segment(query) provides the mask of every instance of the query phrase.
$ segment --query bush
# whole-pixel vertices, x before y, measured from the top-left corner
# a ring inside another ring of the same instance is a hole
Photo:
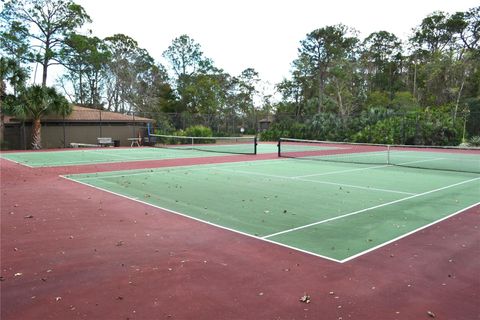
[[[202,125],[197,125],[193,126],[186,128],[185,133],[186,136],[197,137],[212,137],[212,130],[209,128]]]
[[[461,120],[454,123],[451,110],[446,105],[444,108],[428,109],[395,115],[392,110],[383,108],[372,108],[357,115],[348,117],[343,117],[334,113],[324,113],[316,114],[304,123],[297,122],[291,119],[285,118],[271,125],[270,129],[261,134],[261,140],[268,141],[277,140],[281,137],[304,139],[339,141],[348,141],[369,143],[390,144],[442,145],[458,145],[461,139],[462,127]]]
[[[185,131],[185,135],[191,137],[212,137],[212,130],[208,127],[201,125],[193,125],[195,126],[188,127]],[[211,143],[214,142],[210,139],[198,139],[197,138],[196,143]]]
[[[480,147],[480,136],[474,136],[470,138],[469,142],[469,146],[474,147]]]

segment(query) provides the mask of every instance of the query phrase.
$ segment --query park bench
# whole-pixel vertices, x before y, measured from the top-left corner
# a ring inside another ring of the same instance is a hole
[[[103,146],[101,147],[112,146],[114,145],[114,142],[112,138],[110,137],[98,137],[97,140],[98,145]]]

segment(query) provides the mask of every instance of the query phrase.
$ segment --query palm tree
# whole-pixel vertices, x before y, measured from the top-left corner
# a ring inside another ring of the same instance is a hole
[[[3,142],[4,132],[4,116],[8,108],[4,105],[4,101],[13,97],[7,93],[7,81],[13,89],[14,93],[20,88],[23,87],[27,77],[27,69],[23,68],[18,60],[11,58],[4,57],[0,57],[0,143]]]
[[[14,115],[23,119],[32,119],[32,141],[31,143],[32,149],[41,149],[41,118],[46,115],[51,114],[67,115],[71,113],[72,109],[65,97],[56,92],[55,88],[47,87],[43,87],[39,85],[34,85],[21,91],[16,102],[12,107],[12,112]]]

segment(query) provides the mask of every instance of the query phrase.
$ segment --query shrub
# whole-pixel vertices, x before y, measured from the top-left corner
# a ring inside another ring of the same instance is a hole
[[[196,125],[186,128],[185,133],[186,136],[197,137],[212,137],[212,130],[208,127],[201,125]]]
[[[476,147],[480,147],[480,136],[474,136],[470,138],[469,142],[469,146]]]

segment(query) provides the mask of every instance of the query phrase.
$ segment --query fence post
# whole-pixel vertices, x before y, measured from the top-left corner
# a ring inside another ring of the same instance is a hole
[[[100,137],[103,137],[102,132],[102,110],[99,110],[99,122],[100,128],[99,126],[100,131],[99,129],[100,133]]]
[[[136,127],[135,116],[135,112],[132,112],[133,124],[133,134],[132,138],[136,137]]]
[[[65,120],[65,114],[63,114],[63,140],[64,148],[66,148],[66,135]]]

